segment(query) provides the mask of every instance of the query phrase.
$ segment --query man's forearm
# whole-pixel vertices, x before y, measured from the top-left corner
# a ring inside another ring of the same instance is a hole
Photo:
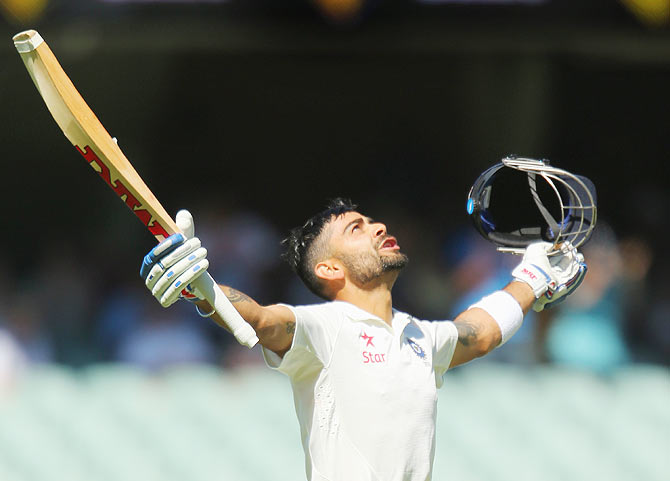
[[[222,290],[233,306],[247,323],[254,329],[261,345],[281,355],[288,350],[292,342],[295,329],[295,319],[290,309],[283,305],[262,306],[249,296],[229,286],[220,285]],[[213,311],[213,307],[205,300],[200,300],[195,302],[201,313],[207,314]],[[226,330],[230,331],[225,322],[215,311],[210,318]]]
[[[521,282],[512,282],[502,289],[506,294],[499,292],[487,297],[459,315],[454,321],[458,334],[458,342],[451,365],[452,367],[482,356],[494,349],[510,337],[521,324],[522,318],[530,309],[535,301],[534,293],[529,286]],[[513,304],[518,302],[518,307]]]
[[[535,296],[531,287],[526,283],[518,281],[511,281],[503,290],[512,296],[519,304],[525,316],[532,307],[536,300]]]
[[[258,333],[258,326],[262,316],[262,307],[250,297],[242,292],[228,286],[220,285],[222,290],[228,299],[245,321],[251,325],[254,330]],[[199,300],[195,302],[201,313],[206,314],[213,311],[214,309],[207,300]],[[210,318],[219,325],[230,332],[224,320],[215,312]]]

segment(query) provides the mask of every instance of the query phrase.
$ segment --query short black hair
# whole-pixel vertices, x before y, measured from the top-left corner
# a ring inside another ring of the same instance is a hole
[[[322,282],[315,274],[314,268],[324,254],[324,246],[320,246],[315,242],[323,231],[325,226],[333,219],[348,212],[355,211],[357,207],[351,200],[338,197],[329,201],[326,209],[308,219],[301,227],[297,227],[291,230],[288,237],[282,241],[285,251],[282,256],[305,284],[311,292],[324,299],[328,299],[324,292]]]

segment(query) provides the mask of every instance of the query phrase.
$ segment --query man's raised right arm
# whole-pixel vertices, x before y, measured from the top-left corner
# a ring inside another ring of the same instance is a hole
[[[206,249],[202,247],[199,239],[193,236],[194,231],[192,217],[188,211],[181,211],[177,214],[176,221],[183,233],[173,235],[156,246],[145,256],[140,270],[140,274],[149,290],[163,307],[168,307],[180,299],[186,299],[194,303],[202,317],[210,317],[219,325],[227,329],[225,322],[202,295],[191,287],[191,283],[206,271],[209,266]],[[293,313],[288,307],[280,305],[262,306],[245,294],[233,288],[221,285],[221,289],[232,304],[246,322],[254,329],[261,345],[281,356],[291,347],[295,327],[295,318]]]

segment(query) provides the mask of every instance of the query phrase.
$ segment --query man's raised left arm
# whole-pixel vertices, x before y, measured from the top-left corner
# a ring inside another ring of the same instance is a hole
[[[538,242],[528,246],[521,262],[512,272],[514,280],[504,288],[485,297],[462,313],[457,316],[454,322],[458,332],[458,339],[450,367],[459,365],[486,354],[507,341],[520,328],[524,317],[532,307],[537,312],[565,299],[581,283],[587,269],[582,255],[567,242],[562,245],[559,253],[551,256],[547,255],[553,247],[550,243]]]

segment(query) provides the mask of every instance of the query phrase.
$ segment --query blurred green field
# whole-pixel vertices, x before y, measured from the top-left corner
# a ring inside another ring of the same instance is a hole
[[[203,481],[216,480],[253,481],[305,480],[302,452],[289,384],[284,377],[261,366],[228,371],[202,366],[181,367],[155,376],[119,364],[94,366],[78,371],[51,366],[33,370],[12,389],[0,394],[0,481],[131,481]],[[670,376],[662,367],[642,366],[626,368],[607,378],[553,367],[523,368],[480,362],[450,372],[440,393],[434,479],[467,481],[552,480],[666,481],[670,472]]]

